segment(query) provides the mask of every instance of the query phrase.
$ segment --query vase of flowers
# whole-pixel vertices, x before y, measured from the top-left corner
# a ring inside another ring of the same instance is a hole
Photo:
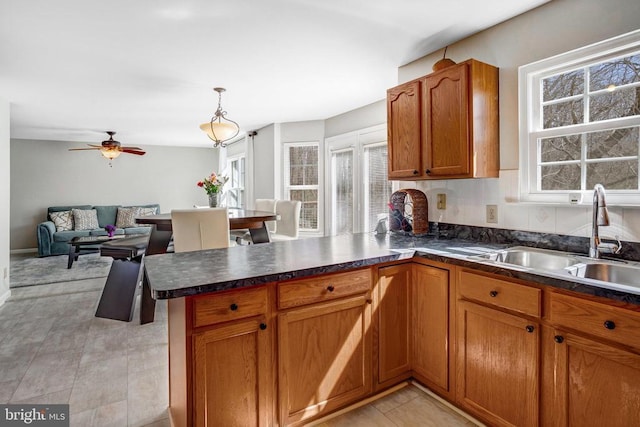
[[[113,237],[115,233],[116,227],[113,225],[109,224],[105,226],[105,229],[109,238]]]
[[[222,189],[224,185],[227,181],[228,177],[217,175],[214,171],[210,176],[197,183],[197,186],[203,188],[208,196],[209,200],[209,207],[217,207],[220,202],[220,196],[222,193]]]

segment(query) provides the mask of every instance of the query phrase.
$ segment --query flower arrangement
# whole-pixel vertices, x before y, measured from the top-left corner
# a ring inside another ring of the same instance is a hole
[[[217,175],[214,171],[210,176],[197,183],[197,186],[203,188],[207,194],[207,195],[211,195],[220,192],[224,184],[228,181],[228,177]]]
[[[114,234],[116,230],[116,227],[113,225],[109,224],[104,227],[108,235],[108,237],[113,237]]]

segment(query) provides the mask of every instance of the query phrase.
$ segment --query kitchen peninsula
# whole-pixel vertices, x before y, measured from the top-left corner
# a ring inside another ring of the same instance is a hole
[[[640,395],[640,295],[597,287],[575,278],[541,274],[472,261],[470,256],[508,245],[460,239],[417,238],[394,235],[359,234],[145,257],[145,265],[153,298],[169,300],[170,410],[174,426],[251,425],[300,425],[412,378],[462,409],[491,424],[540,425],[559,418],[562,425],[602,419],[631,420],[640,408],[632,396]],[[598,364],[579,364],[569,353]],[[584,380],[588,386],[579,390],[573,384]],[[480,354],[485,363],[476,363]]]

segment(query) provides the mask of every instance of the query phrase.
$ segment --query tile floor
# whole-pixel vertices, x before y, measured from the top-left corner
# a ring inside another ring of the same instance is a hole
[[[70,403],[70,426],[85,427],[95,426],[106,427],[140,426],[155,427],[169,427],[168,410],[167,318],[166,303],[158,301],[155,322],[147,325],[138,324],[138,307],[131,323],[98,318],[94,315],[106,278],[100,278],[12,289],[12,296],[0,309],[0,403]],[[413,385],[409,386],[350,412],[318,424],[323,427],[396,426],[470,426],[475,425]]]

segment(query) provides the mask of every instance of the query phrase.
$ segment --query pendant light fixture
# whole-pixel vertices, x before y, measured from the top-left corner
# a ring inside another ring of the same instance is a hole
[[[235,121],[231,120],[226,117],[227,112],[221,108],[221,96],[225,89],[226,88],[217,87],[212,89],[218,93],[218,108],[209,122],[200,125],[200,127],[214,143],[214,148],[221,147],[225,147],[224,143],[238,135],[239,131],[239,126]]]

